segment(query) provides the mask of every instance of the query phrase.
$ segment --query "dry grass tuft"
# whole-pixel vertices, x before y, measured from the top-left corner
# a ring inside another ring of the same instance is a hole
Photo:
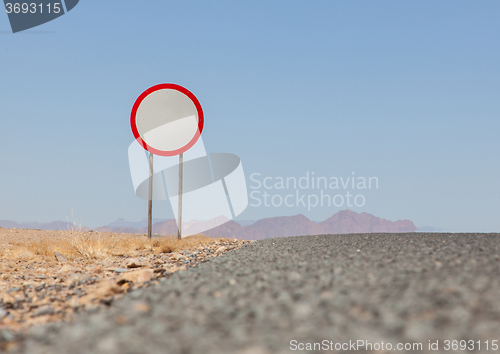
[[[150,240],[146,236],[140,235],[105,233],[77,232],[55,232],[54,235],[39,237],[32,239],[20,238],[10,243],[11,247],[8,253],[9,258],[15,258],[30,259],[29,255],[53,259],[54,257],[54,252],[58,252],[71,260],[82,257],[88,259],[100,259],[112,256],[136,256],[146,252],[161,253],[179,252],[211,244],[221,239],[215,239],[201,235],[197,235],[184,238],[180,240],[173,236],[169,236],[155,237]]]
[[[95,237],[88,234],[78,234],[69,239],[69,243],[71,244],[73,250],[81,256],[85,258],[92,259],[97,259],[104,258],[108,255],[115,245],[112,239],[99,236]]]
[[[157,253],[162,253],[179,252],[183,250],[192,249],[200,246],[204,246],[209,244],[214,243],[215,239],[201,235],[196,235],[188,237],[179,240],[173,237],[165,238],[161,240],[153,240],[152,246],[156,254]]]

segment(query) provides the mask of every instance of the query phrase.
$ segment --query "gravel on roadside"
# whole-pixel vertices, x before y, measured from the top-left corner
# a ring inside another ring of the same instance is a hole
[[[81,313],[70,323],[54,323],[32,327],[13,351],[17,353],[164,353],[265,354],[302,352],[292,350],[294,345],[310,343],[343,343],[360,340],[370,344],[422,343],[422,352],[428,352],[428,342],[439,341],[439,352],[445,352],[445,340],[490,341],[500,339],[500,234],[409,233],[405,234],[371,234],[327,235],[280,238],[257,241],[159,281],[159,285],[135,290],[108,306]],[[371,352],[370,347],[358,347],[357,352]]]
[[[125,255],[109,255],[105,258],[98,259],[76,258],[68,259],[57,251],[52,260],[30,256],[11,259],[1,257],[0,264],[2,270],[0,283],[0,351],[7,349],[16,343],[30,327],[50,322],[71,321],[76,314],[87,311],[96,311],[100,307],[106,307],[132,290],[158,285],[160,279],[167,278],[176,272],[185,270],[235,249],[249,242],[235,239],[203,239],[204,243],[199,245],[189,241],[194,245],[184,251],[165,253],[142,252],[133,257]]]

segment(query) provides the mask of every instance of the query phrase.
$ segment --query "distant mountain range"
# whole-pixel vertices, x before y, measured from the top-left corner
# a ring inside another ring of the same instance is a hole
[[[82,227],[74,225],[73,223],[66,221],[55,221],[48,223],[30,222],[26,222],[18,223],[13,221],[7,220],[0,220],[0,227],[5,228],[27,229],[52,230],[75,230],[77,229],[83,231],[87,231],[91,229],[83,226]]]
[[[148,226],[148,222],[147,218],[145,218],[137,222],[133,222],[127,221],[124,218],[120,218],[115,221],[105,226],[105,227],[114,228],[132,228],[139,229],[144,228]],[[154,224],[166,221],[166,219],[157,219],[153,218],[153,224]]]
[[[330,234],[362,233],[399,232],[416,232],[417,228],[412,221],[404,220],[392,221],[376,217],[365,212],[359,213],[349,210],[338,212],[329,218],[319,223],[310,220],[303,215],[288,216],[268,218],[256,221],[245,221],[240,223],[233,221],[228,221],[224,224],[204,232],[206,236],[255,240],[276,237],[307,235]],[[99,227],[94,230],[101,232],[134,233],[142,234],[147,233],[147,219],[136,222],[128,222],[123,219],[118,220],[103,227]],[[11,228],[25,228],[49,230],[63,230],[72,229],[73,225],[66,222],[53,222],[49,224],[31,223],[20,224],[10,221],[0,220],[0,227]],[[159,235],[177,235],[177,227],[175,219],[155,221],[153,227],[153,232]],[[90,230],[86,227],[81,230]]]

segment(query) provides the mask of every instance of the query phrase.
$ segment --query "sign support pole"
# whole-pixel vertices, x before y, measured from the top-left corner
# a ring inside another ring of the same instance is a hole
[[[178,202],[178,239],[180,240],[182,237],[182,198],[183,166],[183,153],[179,154],[179,181]]]
[[[150,152],[149,157],[149,188],[148,209],[148,238],[151,239],[152,237],[152,209],[153,181],[153,153]]]

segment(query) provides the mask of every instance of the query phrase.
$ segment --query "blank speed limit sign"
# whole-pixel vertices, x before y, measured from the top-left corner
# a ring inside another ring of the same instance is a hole
[[[166,83],[153,86],[142,93],[135,102],[131,114],[131,128],[135,138],[140,145],[150,153],[149,160],[149,194],[148,217],[148,237],[152,238],[152,200],[153,178],[153,154],[163,156],[179,156],[178,238],[182,238],[182,181],[183,153],[192,147],[198,140],[203,130],[204,121],[202,108],[198,100],[190,91],[179,85]]]
[[[194,145],[200,136],[204,126],[203,112],[200,104],[196,97],[189,91],[181,86],[173,84],[161,84],[152,87],[142,93],[136,101],[133,107],[131,117],[131,125],[134,136],[141,146],[151,153],[162,156],[176,156],[186,151]]]

